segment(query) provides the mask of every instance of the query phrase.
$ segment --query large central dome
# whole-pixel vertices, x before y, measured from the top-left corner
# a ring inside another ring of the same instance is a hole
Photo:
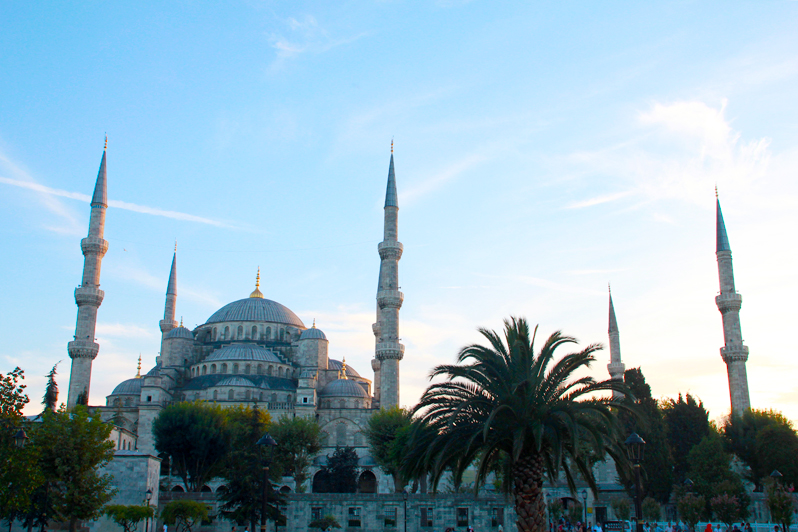
[[[282,323],[304,329],[304,324],[294,312],[281,304],[271,300],[260,297],[250,297],[227,304],[217,311],[207,320],[206,324],[241,321],[266,322]]]

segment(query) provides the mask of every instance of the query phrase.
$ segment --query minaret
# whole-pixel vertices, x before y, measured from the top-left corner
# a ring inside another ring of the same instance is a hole
[[[718,265],[720,286],[720,293],[715,299],[718,308],[722,315],[724,338],[725,346],[720,349],[721,356],[727,367],[732,415],[738,415],[750,408],[750,402],[747,379],[746,364],[748,357],[748,347],[743,345],[739,315],[742,302],[742,297],[735,290],[731,251],[727,234],[716,189],[716,253]]]
[[[399,311],[403,302],[403,295],[398,289],[398,263],[404,250],[402,244],[397,241],[398,233],[398,202],[394,169],[393,146],[392,141],[390,162],[384,211],[384,240],[377,246],[381,260],[377,298],[377,322],[372,326],[376,339],[375,359],[379,364],[379,403],[381,407],[390,408],[399,405],[399,361],[403,358],[404,346],[399,341]]]
[[[175,316],[176,312],[176,300],[177,296],[176,283],[176,249],[177,245],[175,242],[175,247],[167,288],[165,305],[164,318],[159,323],[162,334],[162,341],[167,333],[178,326]]]
[[[625,365],[621,362],[621,354],[619,332],[610,289],[609,300],[609,326],[608,330],[610,353],[610,362],[607,367],[612,380],[617,380],[623,382],[624,378]],[[618,399],[622,398],[623,394],[613,390],[613,398]]]
[[[92,363],[99,351],[99,346],[95,341],[95,335],[97,312],[104,298],[104,292],[99,289],[100,281],[101,261],[108,248],[108,243],[103,237],[107,203],[107,186],[106,163],[107,138],[92,199],[88,236],[81,241],[81,247],[84,258],[84,267],[81,285],[76,288],[74,293],[78,311],[74,340],[68,343],[68,352],[72,361],[67,406],[72,409],[77,403],[88,404]]]

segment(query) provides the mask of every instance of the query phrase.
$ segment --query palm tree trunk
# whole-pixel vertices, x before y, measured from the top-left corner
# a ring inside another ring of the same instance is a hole
[[[542,486],[542,482],[544,470],[543,458],[539,455],[527,455],[521,457],[513,467],[513,494],[515,498],[515,506],[517,517],[518,532],[548,532]]]

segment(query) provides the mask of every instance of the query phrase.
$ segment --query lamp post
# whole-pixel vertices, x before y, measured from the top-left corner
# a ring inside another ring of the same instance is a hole
[[[16,447],[21,449],[25,447],[26,444],[29,439],[27,435],[23,429],[19,429],[15,434],[13,438]]]
[[[635,473],[635,503],[636,525],[636,532],[643,532],[643,526],[641,505],[640,465],[643,459],[645,442],[637,433],[632,433],[625,442],[627,456],[634,465]]]
[[[259,447],[263,469],[262,492],[261,525],[261,532],[266,532],[267,526],[267,484],[270,489],[269,468],[272,458],[272,454],[278,443],[267,433],[256,443]],[[264,458],[264,448],[266,448],[266,455]]]
[[[586,530],[587,528],[587,510],[586,503],[588,494],[585,488],[581,491],[581,495],[583,502],[584,522]]]
[[[407,532],[407,509],[408,493],[406,489],[403,489],[402,493],[404,504],[404,532]]]
[[[152,498],[153,494],[153,492],[149,486],[145,494],[148,509],[149,511],[150,506],[150,502]],[[145,532],[148,532],[149,522],[150,518],[148,514],[145,519]]]

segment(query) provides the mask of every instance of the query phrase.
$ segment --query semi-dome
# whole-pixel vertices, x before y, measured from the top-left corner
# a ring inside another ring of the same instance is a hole
[[[177,338],[181,338],[194,340],[194,335],[188,328],[181,326],[175,328],[170,331],[165,335],[164,339]]]
[[[327,340],[327,339],[324,333],[314,325],[312,328],[302,331],[300,336],[300,340],[311,339],[320,339]]]
[[[271,351],[261,346],[245,344],[231,344],[215,351],[206,358],[204,362],[225,361],[231,360],[234,361],[259,361],[286,364]]]
[[[242,386],[253,387],[256,385],[249,380],[245,378],[237,376],[233,376],[224,379],[218,382],[215,386]]]
[[[260,297],[250,297],[227,304],[217,311],[207,320],[206,324],[241,321],[268,322],[281,323],[304,329],[304,324],[295,313],[283,305],[274,301]]]
[[[332,359],[328,359],[328,370],[341,370],[343,363],[340,361]],[[347,377],[355,377],[362,378],[357,371],[352,368],[351,366],[347,365],[346,368],[346,373]]]
[[[116,386],[111,395],[140,395],[142,386],[142,378],[132,378],[127,380],[126,380]]]
[[[319,394],[320,396],[327,397],[349,397],[368,398],[369,396],[363,387],[355,381],[344,379],[339,379],[331,382],[324,387]]]

